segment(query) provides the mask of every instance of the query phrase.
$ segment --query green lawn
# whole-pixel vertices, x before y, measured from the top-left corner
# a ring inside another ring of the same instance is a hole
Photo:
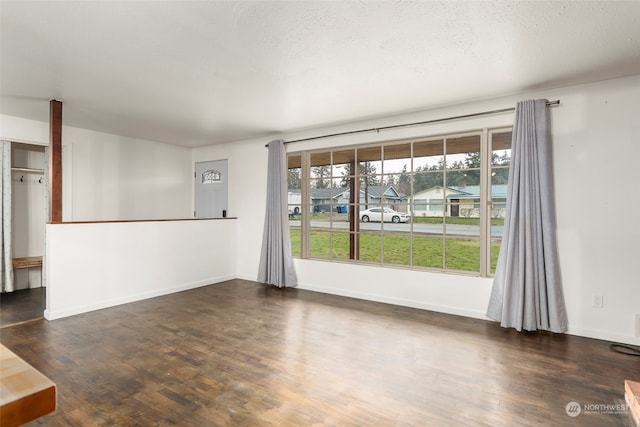
[[[406,233],[398,233],[386,232],[383,239],[379,233],[365,233],[360,234],[360,260],[367,262],[383,262],[387,264],[408,265],[456,270],[479,272],[480,258],[480,244],[478,239],[463,237],[448,237],[444,240],[442,236],[422,235],[410,235]],[[310,234],[310,254],[312,258],[318,258],[349,259],[349,232],[330,232],[323,228],[312,228]],[[294,256],[300,256],[300,229],[291,227],[292,252]],[[500,245],[500,241],[491,241],[491,271],[494,272]],[[413,260],[411,260],[411,247],[413,243]],[[443,253],[446,254],[446,266],[443,260]]]

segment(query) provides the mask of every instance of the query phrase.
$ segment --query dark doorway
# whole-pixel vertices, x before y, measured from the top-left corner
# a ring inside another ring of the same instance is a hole
[[[459,199],[453,199],[451,200],[450,215],[452,217],[459,217]]]

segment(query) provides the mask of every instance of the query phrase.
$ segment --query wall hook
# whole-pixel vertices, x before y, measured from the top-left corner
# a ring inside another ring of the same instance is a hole
[[[38,182],[41,183],[42,183],[42,177],[40,177]]]
[[[23,178],[25,177],[23,176],[21,176],[20,181],[20,182],[24,182]]]

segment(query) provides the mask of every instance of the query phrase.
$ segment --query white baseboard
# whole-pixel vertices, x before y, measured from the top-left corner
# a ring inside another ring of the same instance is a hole
[[[323,293],[360,299],[420,309],[473,318],[488,320],[484,312],[458,308],[456,307],[433,304],[418,301],[366,293],[350,291],[342,289],[318,286],[301,283],[296,288]]]
[[[107,300],[102,300],[97,303],[78,306],[56,311],[52,311],[47,308],[44,312],[45,319],[50,320],[54,320],[93,311],[142,300],[170,294],[231,280],[235,278],[235,275],[227,275],[198,281],[161,289],[156,289],[151,291],[128,295]]]
[[[607,331],[598,330],[582,328],[573,328],[569,327],[567,334],[577,336],[588,338],[596,339],[606,341],[635,345],[640,345],[640,338],[614,333]]]
[[[491,320],[486,317],[485,312],[463,309],[455,307],[433,304],[405,299],[351,291],[337,288],[333,288],[299,283],[298,289],[308,290],[323,293],[354,298],[396,305],[461,316],[485,320]],[[595,330],[579,328],[569,328],[568,334],[582,337],[635,345],[640,345],[640,338],[612,333],[609,331]]]

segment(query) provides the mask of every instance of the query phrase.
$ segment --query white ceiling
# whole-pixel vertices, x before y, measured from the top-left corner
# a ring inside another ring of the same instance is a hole
[[[0,1],[0,92],[0,113],[48,122],[49,99],[63,100],[63,122],[67,125],[192,147],[264,136],[463,102],[533,89],[545,89],[611,78],[640,74],[640,1],[621,2],[409,1],[223,1]]]

